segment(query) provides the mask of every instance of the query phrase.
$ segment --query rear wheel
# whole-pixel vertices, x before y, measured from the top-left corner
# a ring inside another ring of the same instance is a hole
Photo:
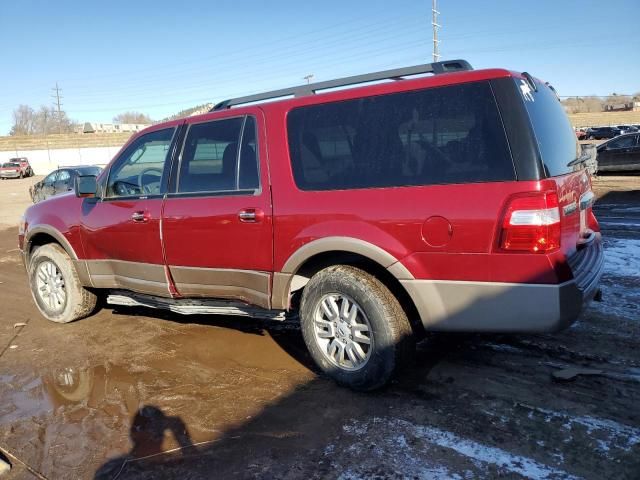
[[[32,254],[29,265],[29,276],[32,295],[39,310],[45,318],[58,323],[67,323],[87,316],[95,310],[97,302],[96,295],[84,288],[81,284],[72,261],[64,250],[59,245],[51,243],[40,247]]]
[[[340,384],[356,390],[371,390],[385,385],[399,368],[411,358],[415,344],[413,333],[406,315],[395,296],[376,278],[363,270],[350,266],[337,265],[324,269],[313,276],[303,291],[300,309],[302,332],[306,345],[315,361],[322,370]]]

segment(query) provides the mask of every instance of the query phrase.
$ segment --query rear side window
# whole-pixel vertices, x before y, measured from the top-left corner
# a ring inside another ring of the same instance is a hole
[[[579,164],[568,167],[569,163],[578,158],[581,152],[575,133],[563,108],[555,93],[543,83],[536,81],[537,91],[534,91],[524,79],[516,79],[529,116],[545,170],[546,175],[550,177],[563,175],[583,167]]]
[[[298,187],[303,190],[329,190],[515,180],[515,174],[504,131],[491,89],[487,81],[460,85],[386,95],[297,108],[290,112],[287,119],[289,147],[294,177]]]
[[[191,125],[185,140],[180,169],[178,185],[178,192],[183,193],[214,192],[231,192],[241,190],[256,190],[259,186],[255,119],[251,117],[239,117]]]

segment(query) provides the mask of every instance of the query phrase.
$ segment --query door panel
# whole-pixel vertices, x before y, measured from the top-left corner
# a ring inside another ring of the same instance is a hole
[[[143,134],[128,145],[113,163],[108,174],[105,190],[105,198],[84,200],[81,222],[81,233],[87,257],[87,266],[94,285],[101,288],[124,288],[143,293],[170,296],[169,286],[165,272],[160,230],[164,183],[163,173],[172,149],[172,140],[176,128],[165,128]]]
[[[271,201],[265,162],[266,152],[256,143],[256,122],[253,116],[223,119],[191,125],[187,131],[180,163],[176,192],[168,195],[164,205],[162,229],[166,259],[178,293],[185,296],[203,296],[239,300],[265,307],[269,307],[270,281],[273,262]]]

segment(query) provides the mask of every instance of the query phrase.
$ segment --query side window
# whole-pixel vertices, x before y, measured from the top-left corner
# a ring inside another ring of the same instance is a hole
[[[630,135],[621,137],[611,141],[607,146],[607,149],[611,149],[630,148],[636,146],[637,136],[635,135]]]
[[[58,176],[56,180],[57,183],[65,183],[69,181],[70,179],[70,174],[68,170],[60,170]]]
[[[57,175],[58,173],[58,171],[57,171],[50,173],[43,181],[43,185],[48,186],[53,186],[54,183]]]
[[[468,84],[377,96],[298,108],[291,111],[287,117],[289,149],[295,181],[301,190],[329,190],[514,180],[515,174],[500,116],[489,83]]]
[[[227,192],[258,189],[259,185],[255,121],[252,117],[240,117],[190,125],[184,144],[179,172],[177,189],[178,193]]]
[[[111,198],[116,197],[160,194],[161,184],[165,163],[169,153],[169,149],[175,128],[169,128],[148,133],[135,140],[121,155],[111,168],[107,183],[106,196]]]

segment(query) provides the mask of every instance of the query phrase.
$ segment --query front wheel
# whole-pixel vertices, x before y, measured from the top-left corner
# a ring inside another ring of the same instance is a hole
[[[32,254],[29,264],[29,277],[32,296],[40,312],[45,318],[58,323],[67,323],[87,316],[95,310],[97,302],[97,296],[83,287],[80,281],[72,261],[65,251],[59,245],[51,243],[40,247]]]
[[[415,345],[412,330],[406,315],[395,296],[377,278],[362,270],[351,266],[338,265],[324,269],[312,277],[303,291],[300,309],[300,315],[303,337],[312,357],[322,370],[340,384],[356,390],[365,391],[376,389],[386,384],[397,370],[412,357]]]

